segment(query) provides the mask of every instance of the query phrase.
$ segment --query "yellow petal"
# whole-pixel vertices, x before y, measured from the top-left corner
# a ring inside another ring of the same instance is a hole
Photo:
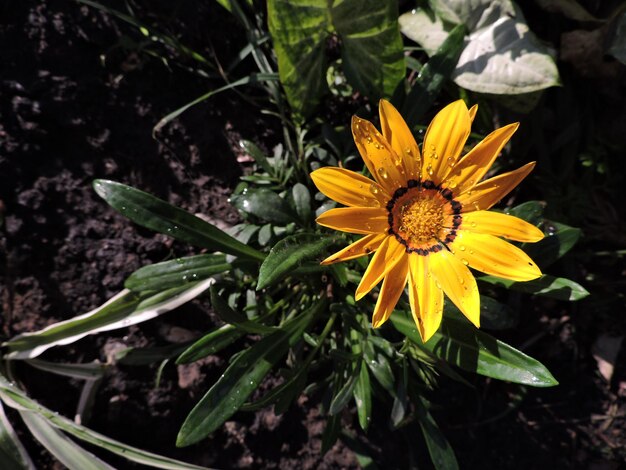
[[[328,210],[319,216],[316,221],[319,225],[340,231],[359,234],[382,233],[389,229],[388,214],[386,210],[381,208],[375,208],[350,207],[346,208],[336,208]]]
[[[447,106],[436,115],[426,131],[422,151],[423,155],[422,178],[426,180],[432,180],[438,185],[450,168],[450,164],[455,165],[462,151],[470,132],[471,122],[467,107],[461,99]]]
[[[463,263],[468,263],[473,268],[488,274],[516,281],[526,281],[538,278],[542,274],[540,270],[528,255],[514,245],[492,235],[469,232],[460,230],[455,240],[449,247]]]
[[[499,201],[520,183],[530,172],[535,167],[535,162],[531,162],[518,169],[495,177],[484,181],[460,194],[456,199],[459,202],[463,205],[462,212],[463,213],[479,210],[487,210]]]
[[[388,235],[386,234],[372,234],[362,237],[362,238],[330,256],[321,262],[322,265],[329,265],[341,261],[345,261],[349,260],[373,253],[378,249],[381,243]]]
[[[473,123],[474,120],[478,109],[478,105],[476,104],[472,106],[468,111],[471,122]]]
[[[346,169],[334,167],[327,167],[316,170],[310,174],[311,178],[318,189],[326,196],[346,206],[369,207],[385,207],[387,201],[392,198],[384,191],[380,185],[368,178],[358,173]]]
[[[488,234],[498,236],[502,236],[508,239],[523,242],[536,242],[542,239],[544,236],[543,232],[537,227],[517,217],[497,212],[487,211],[474,211],[476,212],[464,213],[462,217],[462,224],[461,229],[473,232]]]
[[[393,236],[387,236],[382,242],[374,255],[367,268],[356,291],[355,298],[359,300],[378,284],[383,277],[406,255],[406,248],[398,242]]]
[[[382,131],[383,135],[397,155],[403,159],[404,167],[408,179],[419,179],[421,167],[421,159],[420,152],[414,137],[403,118],[394,106],[389,102],[385,100],[380,100],[379,105],[379,112]]]
[[[384,137],[369,121],[353,116],[352,123],[352,131],[354,140],[359,152],[371,174],[382,187],[391,195],[399,187],[406,186],[407,181],[401,157],[398,156]]]
[[[481,141],[452,168],[446,177],[444,184],[456,193],[462,193],[464,190],[469,189],[482,179],[515,131],[519,128],[519,123],[513,123],[494,131]]]
[[[377,328],[387,321],[394,309],[406,285],[408,270],[408,256],[403,256],[393,269],[390,270],[385,277],[377,300],[372,319],[372,327]]]
[[[412,254],[409,257],[409,298],[412,315],[423,342],[427,342],[438,329],[441,323],[443,307],[443,291],[437,286],[433,277],[429,271],[429,257]]]
[[[439,252],[429,255],[429,263],[431,266],[431,272],[445,293],[450,299],[473,324],[478,327],[480,326],[480,300],[476,282],[471,272],[462,261],[450,252],[445,249]]]

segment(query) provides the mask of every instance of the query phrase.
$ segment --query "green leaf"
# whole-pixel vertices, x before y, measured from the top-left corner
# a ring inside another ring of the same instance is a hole
[[[34,437],[52,454],[64,465],[69,469],[94,470],[115,470],[114,468],[81,447],[67,437],[52,425],[44,418],[34,412],[20,410],[19,412],[24,422]]]
[[[419,424],[424,436],[430,456],[436,470],[454,470],[459,468],[453,449],[439,428],[428,410],[424,399],[418,395],[416,402],[416,412]]]
[[[433,13],[422,8],[418,8],[399,16],[400,31],[407,37],[417,43],[424,48],[425,52],[430,56],[434,55],[444,42],[448,36],[451,28]]]
[[[276,332],[278,328],[266,326],[258,322],[249,320],[246,316],[230,308],[227,302],[222,299],[218,294],[215,288],[211,287],[210,292],[211,302],[214,310],[223,321],[232,325],[236,328],[248,333],[265,335],[271,333]]]
[[[193,245],[215,251],[222,251],[229,254],[255,260],[264,260],[264,255],[256,250],[240,242],[214,226],[195,216],[147,193],[123,184],[107,180],[95,180],[94,185],[95,192],[114,208],[137,224]]]
[[[481,93],[514,95],[538,91],[550,87],[560,85],[559,73],[555,62],[527,25],[519,10],[515,17],[503,16],[471,33],[468,42],[460,56],[452,77],[456,84],[469,90]]]
[[[357,408],[358,419],[361,427],[364,431],[367,431],[371,420],[371,407],[372,407],[370,379],[367,367],[362,360],[359,369],[359,375],[355,386],[353,390],[353,394]]]
[[[623,64],[626,64],[626,11],[622,11],[622,13],[617,15],[611,22],[609,29],[609,34],[607,34],[607,53],[614,57]]]
[[[544,231],[548,235],[537,243],[526,243],[522,245],[523,250],[540,265],[544,269],[566,254],[575,244],[581,236],[581,230],[567,225],[546,220],[544,224]]]
[[[310,192],[306,186],[300,183],[296,183],[292,189],[292,195],[296,212],[301,221],[306,225],[309,223],[312,217],[311,198]]]
[[[387,357],[377,348],[375,348],[369,340],[364,343],[364,355],[365,361],[370,370],[378,382],[392,395],[395,393],[395,381],[392,369]]]
[[[19,439],[6,415],[1,400],[0,403],[0,460],[3,470],[35,470],[35,467],[26,450]]]
[[[480,281],[518,291],[566,301],[576,301],[584,298],[588,296],[589,292],[579,284],[568,279],[555,277],[550,275],[543,275],[539,278],[534,280],[522,282],[517,282],[491,276],[481,276],[476,278]]]
[[[405,66],[402,40],[399,30],[397,1],[393,0],[382,1],[378,0],[335,0],[330,13],[333,24],[342,42],[342,61],[348,82],[362,93],[374,99],[392,95],[397,87],[405,77]]]
[[[203,280],[213,275],[221,273],[231,269],[233,264],[226,262],[226,256],[217,254],[205,254],[180,258],[142,267],[130,275],[125,282],[125,287],[135,292],[157,290],[163,290],[184,285],[193,282]]]
[[[342,441],[355,455],[360,469],[363,470],[377,470],[380,468],[375,463],[373,459],[369,454],[368,450],[365,445],[344,429],[341,433],[340,437]]]
[[[353,391],[360,376],[360,372],[361,362],[356,360],[347,366],[351,369],[350,374],[331,401],[329,411],[329,415],[337,415],[346,406],[353,395]]]
[[[187,364],[201,359],[209,355],[214,354],[233,343],[238,339],[244,336],[245,332],[236,328],[232,325],[225,325],[211,331],[187,348],[176,360],[176,364]]]
[[[26,359],[35,357],[54,346],[70,344],[86,336],[106,331],[123,328],[149,320],[174,309],[200,295],[213,283],[213,279],[191,284],[182,288],[175,288],[155,294],[150,292],[139,295],[125,289],[99,307],[89,312],[70,319],[56,323],[36,332],[21,334],[2,344],[10,349],[6,357],[10,359]]]
[[[312,259],[324,252],[326,249],[338,241],[337,237],[332,237],[302,233],[287,237],[279,241],[270,251],[260,268],[257,286],[257,290],[260,290],[271,285],[290,273],[304,262]]]
[[[277,331],[265,337],[253,346],[244,351],[235,358],[220,378],[196,405],[188,415],[179,432],[176,445],[181,448],[195,443],[217,429],[241,407],[249,396],[253,393],[267,374],[283,357],[288,351],[300,338],[303,332],[318,314],[325,308],[326,303],[323,299],[300,315],[287,322]]]
[[[465,34],[465,28],[461,24],[452,30],[442,45],[421,70],[416,80],[406,98],[402,110],[402,114],[411,129],[416,125],[423,114],[427,111],[438,95],[446,80],[451,76],[463,48],[463,42]]]
[[[281,225],[286,225],[297,220],[291,209],[286,201],[273,191],[264,188],[258,189],[250,189],[246,188],[242,194],[231,196],[230,200],[231,204],[244,213],[252,215],[262,220]]]
[[[153,129],[153,136],[157,135],[165,125],[172,121],[192,107],[197,105],[217,94],[244,85],[248,85],[274,81],[278,80],[278,75],[273,73],[253,73],[249,75],[206,93],[170,113],[161,119]]]
[[[30,398],[21,390],[7,381],[5,377],[0,376],[0,398],[6,405],[16,409],[25,414],[30,412],[32,417],[38,415],[51,425],[81,440],[111,452],[129,460],[152,467],[173,470],[206,470],[206,469],[177,460],[155,454],[124,444],[78,424],[42,406]],[[73,468],[90,468],[78,466]]]
[[[399,83],[404,79],[405,69],[403,57],[402,43],[397,24],[398,10],[397,1],[359,0],[308,0],[302,1],[268,0],[268,23],[278,61],[279,74],[289,102],[297,113],[306,116],[312,112],[327,89],[325,81],[328,64],[326,56],[327,41],[334,35],[338,36],[342,49],[342,60],[344,72],[350,83],[362,93],[373,98],[391,95]]]
[[[550,372],[538,361],[508,345],[477,329],[468,322],[463,322],[453,319],[444,317],[440,328],[427,343],[423,343],[412,318],[397,312],[390,317],[394,327],[417,345],[455,365],[465,370],[501,380],[524,384],[537,387],[550,387],[558,384]]]
[[[164,346],[156,347],[130,347],[117,352],[114,357],[116,362],[120,364],[132,366],[142,366],[157,363],[161,363],[164,361],[169,360],[176,356],[189,347],[189,342],[184,343],[175,343]]]
[[[239,144],[242,149],[249,155],[254,158],[255,162],[267,173],[270,175],[274,175],[274,169],[268,160],[265,154],[257,145],[250,141],[246,140],[241,140]]]
[[[522,219],[536,226],[540,224],[543,220],[543,214],[546,204],[544,201],[527,201],[504,212],[505,213]]]
[[[88,380],[93,380],[103,376],[108,366],[105,364],[99,362],[85,363],[57,363],[35,359],[25,361],[30,365],[38,369],[60,375],[77,379]]]

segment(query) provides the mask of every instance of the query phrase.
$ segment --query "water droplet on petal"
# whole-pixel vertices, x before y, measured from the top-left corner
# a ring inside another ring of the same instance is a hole
[[[465,251],[466,249],[466,247],[464,245],[460,245],[459,248],[461,251]]]
[[[388,178],[388,174],[384,167],[379,167],[377,171],[381,178],[386,179]]]
[[[461,260],[464,265],[467,266],[469,263],[467,259],[463,258]]]

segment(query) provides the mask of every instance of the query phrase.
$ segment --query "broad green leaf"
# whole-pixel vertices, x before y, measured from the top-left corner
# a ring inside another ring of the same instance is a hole
[[[342,61],[348,82],[362,93],[372,98],[379,98],[392,95],[405,76],[405,66],[402,40],[399,30],[397,0],[334,0],[330,13],[334,27],[341,40],[342,48]]]
[[[424,436],[430,456],[436,470],[454,470],[459,468],[453,449],[439,428],[428,410],[424,399],[418,395],[416,402],[416,412],[419,424]]]
[[[51,424],[43,417],[34,412],[20,410],[19,412],[24,422],[32,434],[49,452],[55,456],[57,460],[70,469],[93,470],[115,470],[114,468],[81,447],[67,437]]]
[[[477,329],[468,322],[463,322],[444,317],[441,327],[427,343],[423,343],[412,318],[397,312],[390,316],[394,327],[417,345],[433,353],[437,356],[465,370],[498,379],[538,387],[550,387],[558,384],[550,372],[538,361],[508,345]]]
[[[304,185],[300,183],[296,183],[292,189],[292,196],[296,213],[300,219],[305,225],[309,223],[312,217],[311,196],[308,188]]]
[[[406,98],[402,110],[402,114],[410,128],[414,127],[422,116],[429,108],[436,98],[445,82],[451,75],[454,70],[463,47],[463,39],[466,31],[463,26],[459,25],[452,30],[445,41],[422,69]]]
[[[0,403],[0,460],[3,470],[35,470],[35,467],[26,450],[19,439],[6,415],[1,400]]]
[[[174,287],[178,287],[193,282],[203,280],[213,275],[224,272],[232,268],[232,264],[226,262],[226,256],[218,254],[205,254],[179,258],[142,267],[130,275],[125,282],[125,287],[135,292],[158,290],[165,290]]]
[[[210,294],[212,306],[216,314],[225,322],[247,333],[264,335],[277,331],[276,327],[271,327],[255,321],[250,320],[244,315],[230,308],[227,302],[220,297],[215,288],[210,288]]]
[[[230,200],[231,204],[244,213],[252,215],[261,220],[281,225],[286,225],[292,222],[296,221],[296,217],[286,201],[274,192],[268,189],[260,188],[262,189],[245,189],[241,194],[231,196]]]
[[[448,36],[451,28],[443,23],[441,19],[433,13],[422,8],[418,8],[399,16],[399,23],[401,32],[407,37],[422,46],[426,53],[430,56],[434,55],[444,42]]]
[[[483,276],[477,277],[478,280],[510,289],[518,291],[566,301],[574,301],[579,300],[588,296],[589,292],[579,284],[568,279],[555,277],[550,275],[543,275],[539,278],[534,280],[523,282],[517,282],[491,276]]]
[[[182,288],[174,288],[163,292],[138,295],[127,290],[122,291],[101,306],[89,312],[71,319],[59,322],[33,333],[23,333],[2,344],[8,349],[7,359],[25,359],[34,358],[53,346],[70,344],[88,335],[130,326],[156,317],[176,308],[200,295],[213,283],[213,278],[201,282],[191,284]]]
[[[325,81],[328,64],[326,56],[327,41],[336,35],[340,44],[345,75],[353,86],[366,95],[375,98],[391,95],[399,83],[404,79],[405,69],[402,51],[402,43],[397,24],[398,11],[396,0],[381,2],[377,0],[268,0],[268,23],[278,61],[279,74],[290,104],[298,114],[306,116],[311,113],[327,89]]]
[[[464,24],[471,32],[493,22],[497,19],[502,17],[515,15],[515,8],[512,0],[429,0],[429,5],[440,18],[447,22],[454,24]]]
[[[96,180],[93,185],[97,194],[104,199],[107,203],[134,222],[144,227],[167,235],[193,245],[215,251],[222,251],[229,254],[255,260],[264,260],[264,255],[256,250],[238,241],[229,235],[207,222],[189,213],[147,193],[123,184],[107,180]]]
[[[198,340],[186,349],[176,360],[176,364],[185,364],[193,362],[215,353],[230,345],[238,339],[244,336],[245,332],[236,328],[232,325],[224,325],[213,330]]]
[[[362,360],[359,369],[359,375],[357,381],[353,390],[353,394],[357,409],[357,413],[360,426],[366,432],[368,428],[371,420],[372,403],[370,378],[367,368]]]
[[[292,272],[304,262],[312,259],[320,255],[329,247],[338,241],[337,237],[306,234],[297,234],[285,238],[278,242],[270,251],[260,268],[257,286],[257,290],[260,290],[271,285]]]
[[[81,440],[111,452],[129,460],[152,467],[173,470],[206,470],[205,468],[193,465],[177,460],[155,454],[124,444],[78,424],[42,406],[30,398],[21,390],[7,381],[5,377],[0,376],[0,398],[5,404],[22,412],[40,416],[53,426]]]
[[[543,212],[547,203],[540,201],[527,201],[504,212],[505,213],[522,219],[534,225],[539,225],[543,218]]]
[[[517,17],[502,16],[492,23],[471,33],[467,44],[460,56],[452,78],[456,84],[469,90],[481,93],[512,95],[538,91],[550,87],[560,85],[559,73],[554,61],[529,28],[520,13]]]
[[[556,261],[564,255],[576,244],[582,233],[580,229],[563,224],[546,220],[543,227],[546,237],[535,243],[527,243],[523,244],[523,248],[526,253],[538,263],[543,270]]]
[[[322,300],[300,315],[288,321],[277,331],[265,337],[253,346],[245,350],[234,359],[220,378],[196,405],[188,415],[179,432],[176,445],[182,447],[190,445],[199,441],[218,428],[240,408],[259,385],[268,372],[279,362],[288,351],[300,338],[303,332],[313,320],[326,306],[326,302]]]

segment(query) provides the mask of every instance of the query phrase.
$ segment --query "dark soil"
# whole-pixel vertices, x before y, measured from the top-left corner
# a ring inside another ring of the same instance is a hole
[[[239,218],[226,199],[242,171],[235,144],[240,135],[270,150],[280,140],[276,123],[236,93],[224,93],[189,111],[152,137],[153,126],[165,115],[224,82],[208,79],[139,51],[128,41],[140,39],[133,29],[109,15],[71,1],[1,2],[0,34],[0,218],[0,271],[1,327],[4,338],[34,330],[93,309],[123,288],[124,278],[141,266],[198,251],[133,225],[96,196],[91,185],[95,178],[111,179],[137,187],[226,226]],[[514,333],[497,335],[543,361],[562,384],[555,389],[537,390],[471,377],[475,390],[443,379],[431,399],[439,408],[432,410],[454,448],[462,468],[574,468],[617,469],[626,457],[625,371],[619,366],[610,384],[599,375],[590,348],[600,333],[624,334],[624,320],[615,325],[607,311],[620,302],[596,306],[596,316],[577,306],[536,302]],[[113,366],[102,383],[88,426],[131,445],[198,464],[220,468],[358,468],[355,456],[340,442],[322,456],[320,439],[325,425],[315,398],[303,397],[282,417],[269,410],[238,414],[210,438],[190,448],[176,449],[174,443],[178,428],[193,405],[223,371],[226,355],[185,366],[166,365],[159,384],[155,384],[157,366]],[[104,361],[118,347],[163,345],[196,337],[215,323],[205,300],[198,300],[157,321],[85,339],[67,347],[51,350],[46,358],[75,362]],[[208,56],[231,57],[246,41],[228,32],[238,30],[234,20],[215,2],[182,2],[174,15],[167,1],[139,12],[168,19],[171,30],[185,32],[181,41]],[[81,385],[22,365],[17,370],[31,396],[66,416],[74,416]],[[365,440],[382,468],[407,468],[407,445],[424,451],[419,434],[412,443],[396,439],[386,428],[386,410],[377,410],[376,423]],[[60,468],[28,435],[14,413],[9,414],[40,468]],[[128,462],[104,456],[118,468],[134,468]],[[123,11],[124,2],[106,2]]]

